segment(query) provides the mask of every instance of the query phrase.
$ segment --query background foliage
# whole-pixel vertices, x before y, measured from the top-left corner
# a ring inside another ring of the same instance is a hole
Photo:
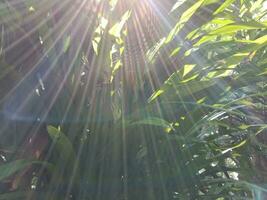
[[[0,199],[219,199],[265,199],[266,187],[266,123],[267,119],[266,108],[267,20],[266,15],[267,2],[263,0],[246,1],[242,0],[187,0],[163,2],[159,0],[143,2],[137,0],[130,3],[123,1],[44,1],[26,0],[24,1],[0,1],[0,16],[1,26],[0,55],[1,132]]]

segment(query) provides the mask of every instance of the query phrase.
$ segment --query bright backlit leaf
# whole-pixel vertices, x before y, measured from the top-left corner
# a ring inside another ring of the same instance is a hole
[[[109,34],[117,38],[120,38],[122,33],[123,28],[125,24],[131,15],[131,11],[126,11],[122,17],[120,22],[116,23],[109,31]]]

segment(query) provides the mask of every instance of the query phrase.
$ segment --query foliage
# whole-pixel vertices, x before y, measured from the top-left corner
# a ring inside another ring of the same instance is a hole
[[[119,1],[87,1],[64,2],[31,0],[12,4],[0,1],[0,17],[2,30],[1,47],[1,82],[11,87],[1,89],[1,107],[5,113],[12,113],[8,121],[12,124],[16,120],[32,124],[45,122],[50,143],[43,156],[28,159],[16,158],[18,144],[8,137],[1,145],[1,148],[14,152],[10,154],[0,152],[4,162],[0,166],[0,180],[6,180],[14,175],[30,178],[30,183],[21,181],[18,187],[1,188],[0,199],[204,199],[264,199],[266,176],[266,119],[266,78],[267,32],[266,2],[262,0],[249,1],[241,0],[188,0],[172,2],[168,16],[165,12],[158,28],[160,38],[144,36],[148,43],[145,55],[135,53],[131,45],[137,40],[132,32],[138,7],[146,4],[140,3],[125,5]],[[18,49],[21,45],[17,37],[21,30],[23,37],[32,45],[27,49]],[[21,51],[29,52],[25,59],[20,55],[14,60],[8,55]],[[31,170],[31,175],[19,172],[34,164],[41,164]],[[8,124],[1,129],[1,138],[10,132]],[[159,1],[155,0],[155,4],[162,12],[167,9]],[[28,94],[18,95],[18,91],[23,91],[24,86],[29,88]],[[168,70],[170,74],[167,78],[160,74],[162,69]],[[28,134],[26,129],[16,130],[15,134]],[[131,70],[130,65],[142,66]],[[19,105],[11,103],[14,101],[22,101]],[[31,56],[35,57],[30,62],[26,61]],[[137,59],[135,64],[127,61]],[[18,65],[24,68],[20,71]]]

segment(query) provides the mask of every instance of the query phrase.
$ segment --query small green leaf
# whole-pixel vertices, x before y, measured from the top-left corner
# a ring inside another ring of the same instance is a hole
[[[71,41],[71,37],[69,36],[68,36],[64,39],[64,43],[63,52],[66,53],[70,46]]]
[[[148,117],[148,118],[138,121],[134,122],[130,124],[131,126],[140,125],[147,125],[158,126],[162,127],[166,129],[173,129],[173,128],[170,123],[161,118],[153,117]]]
[[[186,0],[178,0],[173,6],[170,12],[172,12],[179,8],[182,4],[186,2]]]
[[[221,12],[229,6],[231,5],[229,4],[231,4],[236,0],[227,0],[212,14],[215,15],[216,15]]]
[[[118,0],[109,0],[109,4],[111,8],[111,10],[115,10],[114,9],[116,6],[118,2]]]
[[[93,49],[96,54],[97,56],[98,54],[98,43],[94,40],[92,40]]]
[[[243,124],[239,126],[239,129],[244,130],[248,129],[250,126],[245,124]]]
[[[152,95],[149,99],[148,102],[152,102],[154,100],[163,93],[164,93],[164,90],[159,90],[154,93]]]
[[[192,65],[185,65],[183,71],[183,77],[184,77],[193,70],[196,65],[194,64]]]
[[[126,22],[129,18],[131,15],[131,11],[126,11],[122,17],[120,22],[116,23],[109,31],[109,34],[116,37],[116,38],[120,38],[121,37],[121,33],[124,26]]]

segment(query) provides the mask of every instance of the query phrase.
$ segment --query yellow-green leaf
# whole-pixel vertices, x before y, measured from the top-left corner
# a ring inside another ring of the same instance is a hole
[[[127,10],[129,11],[126,11],[122,17],[120,22],[116,23],[109,31],[109,34],[117,38],[120,38],[122,30],[126,22],[129,18],[131,15],[131,11]]]
[[[166,39],[165,43],[169,43],[174,37],[174,36],[178,34],[178,33],[184,25],[192,16],[197,10],[201,7],[205,0],[201,0],[199,1],[192,6],[183,13],[180,19],[173,29],[171,31]]]

